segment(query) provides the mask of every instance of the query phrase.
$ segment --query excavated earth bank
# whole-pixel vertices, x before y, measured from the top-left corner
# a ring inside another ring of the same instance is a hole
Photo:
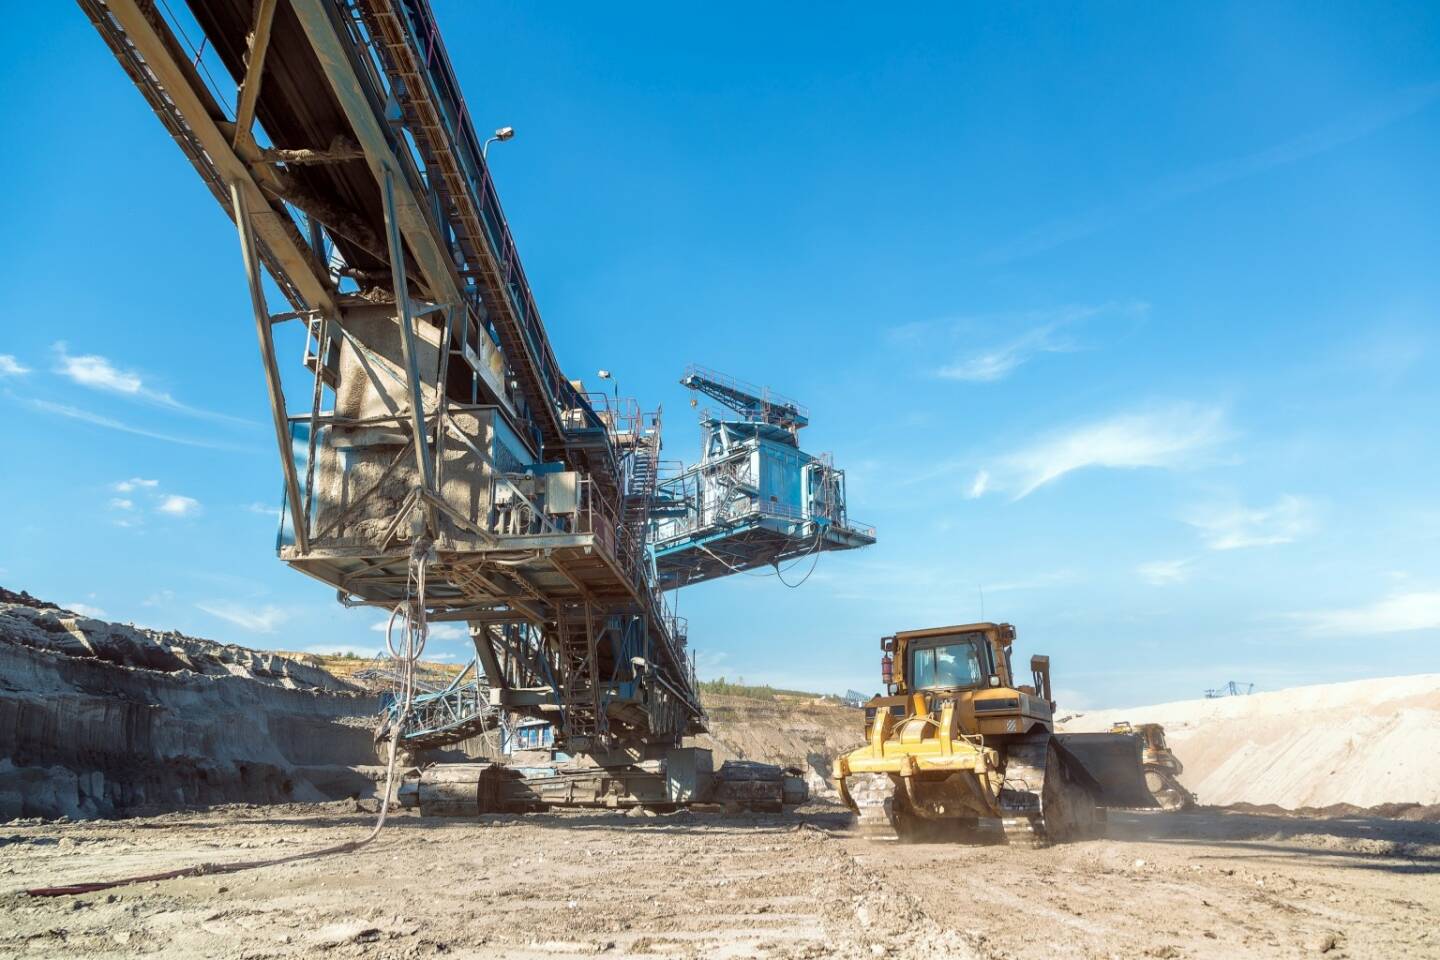
[[[710,722],[710,733],[693,739],[696,745],[713,750],[717,767],[727,759],[754,760],[802,770],[813,796],[827,797],[836,795],[830,779],[833,759],[864,742],[864,716],[861,710],[828,698],[781,694],[769,699],[743,696],[705,694],[703,700]]]
[[[83,617],[23,595],[5,592],[0,607],[0,820],[22,817],[109,817],[225,802],[317,801],[370,793],[374,784],[363,768],[376,762],[368,726],[357,718],[375,713],[375,698],[321,670],[288,659],[173,633],[164,633]]]

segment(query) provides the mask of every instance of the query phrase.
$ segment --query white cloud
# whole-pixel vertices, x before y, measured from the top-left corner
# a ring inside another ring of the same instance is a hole
[[[1067,352],[1076,349],[1070,341],[1056,336],[1063,321],[1055,321],[1031,329],[1006,343],[976,352],[941,368],[936,372],[940,378],[968,382],[982,383],[999,381],[1037,354],[1051,352]]]
[[[274,517],[280,513],[282,508],[278,505],[272,504],[266,504],[258,502],[253,502],[244,507],[248,512],[259,515],[270,517]]]
[[[1315,509],[1313,503],[1305,498],[1286,494],[1268,507],[1251,508],[1238,505],[1211,506],[1192,510],[1185,522],[1197,528],[1207,546],[1214,550],[1225,550],[1290,543],[1313,529]]]
[[[95,355],[70,355],[66,342],[60,341],[53,346],[58,358],[56,372],[83,386],[95,389],[137,396],[162,396],[146,390],[140,376],[134,372],[117,369],[106,357]]]
[[[118,497],[110,499],[110,507],[121,510],[133,510],[135,506],[133,500],[125,498]]]
[[[1198,453],[1220,442],[1226,434],[1221,409],[1185,403],[1143,412],[1123,414],[1079,426],[1050,436],[1001,458],[988,477],[984,489],[1005,490],[1018,500],[1068,473],[1089,467],[1105,467],[1115,469],[1182,467],[1194,459]]]
[[[990,481],[990,475],[988,471],[981,469],[976,474],[966,494],[968,499],[975,499],[981,497],[987,491]]]
[[[1296,619],[1308,624],[1311,630],[1316,633],[1357,636],[1440,629],[1440,591],[1403,591],[1392,593],[1373,603],[1357,607],[1326,610],[1291,615]]]
[[[196,604],[197,608],[216,617],[234,624],[252,632],[268,634],[274,632],[275,628],[289,618],[289,614],[278,608],[269,605],[258,609],[226,601],[211,601],[213,602]]]
[[[21,364],[14,355],[6,354],[0,354],[0,377],[9,376],[21,376],[30,373],[31,369]]]
[[[139,373],[117,367],[106,357],[96,354],[71,355],[64,340],[52,345],[58,359],[55,372],[84,387],[141,399],[186,415],[246,425],[250,425],[249,421],[182,403],[168,393],[147,386]]]
[[[102,618],[106,616],[106,611],[96,606],[80,602],[72,602],[61,603],[62,608],[66,609],[85,617],[98,618]]]
[[[1187,582],[1193,574],[1193,561],[1188,559],[1154,561],[1140,564],[1135,571],[1144,582],[1153,586],[1167,586]]]
[[[896,328],[890,333],[894,341],[918,343],[928,351],[934,351],[937,332],[946,333],[950,339],[973,340],[975,328],[988,329],[1000,327],[1010,331],[1020,327],[1022,332],[995,345],[968,352],[935,371],[939,378],[974,383],[989,383],[1001,380],[1039,354],[1072,352],[1084,349],[1072,328],[1094,318],[1123,316],[1140,317],[1148,311],[1149,305],[1142,302],[1108,303],[1095,306],[1070,306],[1023,313],[961,319],[950,324],[948,331],[937,331],[934,324],[911,324]]]
[[[197,499],[181,495],[171,494],[163,497],[156,510],[159,512],[178,517],[184,517],[196,515],[200,512],[201,506]]]
[[[168,589],[164,589],[152,594],[142,602],[142,606],[149,607],[155,607],[168,605],[174,601],[175,597],[174,592]]]
[[[137,477],[115,483],[112,488],[119,493],[129,493],[141,489],[152,489],[157,487],[160,481],[156,480],[140,478]]]

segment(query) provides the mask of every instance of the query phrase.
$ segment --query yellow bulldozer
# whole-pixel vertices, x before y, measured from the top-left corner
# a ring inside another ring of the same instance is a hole
[[[1163,726],[1156,723],[1131,724],[1127,721],[1111,725],[1111,734],[1132,735],[1138,737],[1143,745],[1142,759],[1147,788],[1157,804],[1164,810],[1185,810],[1197,806],[1196,797],[1180,783],[1178,778],[1183,772],[1183,764],[1167,745]]]
[[[1011,844],[1028,846],[1093,838],[1104,834],[1106,807],[1152,807],[1156,804],[1145,784],[1139,737],[1119,733],[1055,734],[1048,656],[1032,656],[1030,684],[1017,683],[1011,664],[1014,626],[986,622],[903,632],[882,639],[882,678],[888,691],[865,704],[867,744],[837,758],[833,772],[841,798],[857,814],[859,830],[869,835],[914,840],[1003,838]]]

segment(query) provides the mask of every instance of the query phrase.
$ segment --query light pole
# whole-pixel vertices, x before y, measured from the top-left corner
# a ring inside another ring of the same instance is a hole
[[[515,133],[514,128],[509,126],[504,126],[496,130],[494,135],[485,141],[482,147],[482,160],[488,159],[488,149],[491,143],[508,141],[514,137]]]
[[[602,369],[597,374],[600,379],[611,381],[614,388],[614,393],[618,410],[618,382],[610,371]]]

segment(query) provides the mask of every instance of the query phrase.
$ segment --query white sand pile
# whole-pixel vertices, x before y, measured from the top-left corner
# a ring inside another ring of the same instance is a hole
[[[1169,744],[1186,767],[1181,781],[1206,804],[1274,804],[1291,809],[1345,803],[1368,807],[1386,803],[1440,803],[1440,674],[1420,675],[1301,687],[1246,696],[1185,701],[1119,710],[1095,711],[1066,717],[1062,707],[1063,729],[1074,732],[1105,730],[1115,721],[1163,723]]]

